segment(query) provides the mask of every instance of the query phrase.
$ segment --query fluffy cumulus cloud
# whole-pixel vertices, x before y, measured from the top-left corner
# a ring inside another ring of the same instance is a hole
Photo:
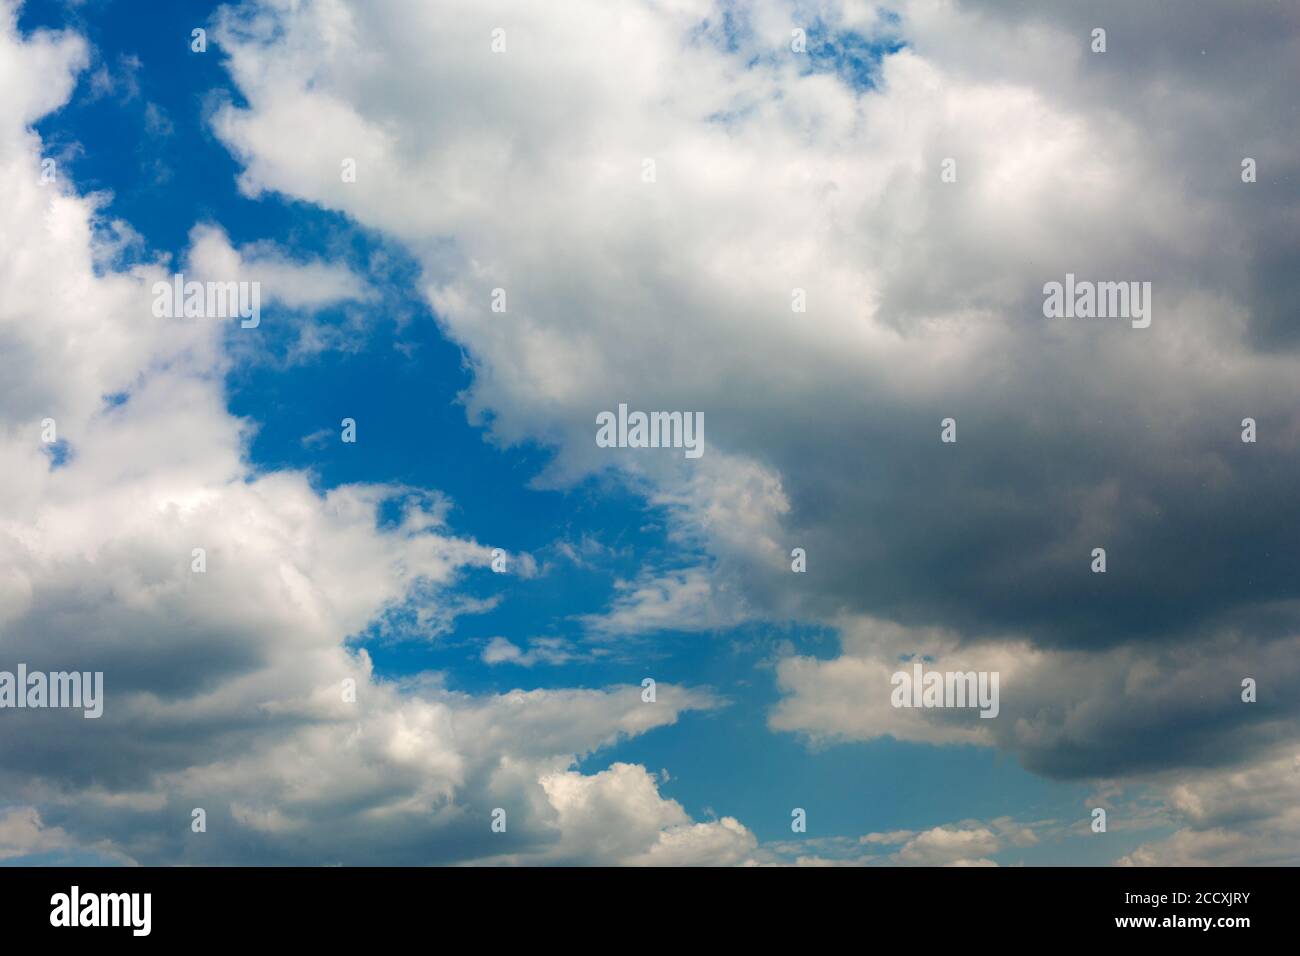
[[[191,233],[190,263],[199,278],[219,277],[228,281],[256,282],[265,288],[271,301],[282,303],[290,308],[319,307],[342,300],[363,300],[371,296],[364,280],[342,267],[319,261],[303,265],[289,261],[270,243],[257,243],[240,250],[234,249],[223,231],[215,225],[196,226]]]
[[[813,867],[838,866],[949,866],[953,867],[996,866],[994,856],[1008,849],[1021,849],[1038,845],[1041,832],[1057,840],[1067,835],[1064,828],[1054,821],[1038,821],[1026,824],[1006,816],[988,821],[966,820],[918,831],[906,830],[870,833],[860,837],[812,838],[799,842],[777,842],[766,844],[745,861],[752,865],[787,865]]]
[[[213,128],[242,163],[241,189],[309,200],[401,240],[419,257],[436,317],[474,365],[468,409],[502,444],[536,439],[557,449],[545,480],[564,485],[609,470],[668,511],[679,541],[708,557],[696,570],[651,568],[590,625],[600,634],[790,616],[844,624],[843,656],[783,660],[773,727],[816,736],[976,742],[1008,748],[1041,773],[1079,777],[1258,772],[1297,733],[1296,672],[1300,425],[1295,315],[1297,160],[1292,94],[1300,75],[1300,11],[1288,4],[1197,4],[1181,10],[1120,2],[1080,5],[913,0],[892,4],[813,2],[462,3],[249,0],[220,14],[215,32],[244,102],[217,110]],[[985,722],[890,709],[886,684],[901,652],[1003,673],[1002,716]],[[705,413],[703,458],[596,447],[594,416],[619,404]],[[1044,284],[1066,278],[1152,283],[1150,328],[1123,320],[1045,319]],[[1258,705],[1240,703],[1240,679],[1273,675]],[[791,547],[807,549],[807,574],[789,574]],[[1196,828],[1154,855],[1211,839]],[[1105,23],[1108,52],[1090,52],[1091,28]],[[1108,573],[1090,572],[1094,547],[1108,549]],[[940,420],[956,419],[956,444],[940,442]],[[1239,440],[1245,417],[1258,422],[1259,442]],[[807,30],[808,53],[791,51],[792,30]],[[940,833],[913,850],[920,857],[950,838]],[[1244,158],[1258,164],[1258,182],[1242,182]],[[356,161],[356,182],[339,176],[344,160]],[[506,292],[506,312],[492,311],[494,289]]]
[[[38,812],[32,807],[11,807],[0,811],[0,860],[25,856],[33,853],[64,848],[68,837],[59,828],[48,828],[44,826]]]
[[[445,615],[445,593],[467,569],[487,566],[491,549],[448,528],[446,499],[427,489],[355,484],[320,492],[303,472],[253,470],[245,452],[256,424],[228,412],[222,381],[245,333],[233,319],[160,319],[152,313],[153,284],[170,276],[165,262],[119,267],[101,221],[101,210],[64,176],[42,182],[42,145],[31,124],[66,101],[89,58],[85,42],[69,33],[18,36],[13,2],[0,2],[0,224],[0,630],[4,669],[103,671],[106,701],[98,720],[74,710],[6,710],[0,744],[0,858],[73,850],[124,862],[437,862],[544,857],[580,862],[735,860],[754,840],[736,820],[694,822],[637,767],[623,764],[586,778],[573,769],[578,758],[720,703],[708,690],[661,684],[655,704],[643,703],[638,686],[471,695],[450,691],[435,673],[385,682],[348,638],[393,615]],[[218,225],[199,224],[187,260],[196,277],[262,281],[271,300],[304,313],[371,295],[362,279],[327,262],[296,263],[268,243],[234,249]],[[491,833],[491,812],[508,812],[507,833]],[[195,809],[206,812],[206,833],[192,830]],[[598,820],[574,811],[584,805],[600,808]]]
[[[773,728],[831,740],[868,740],[884,736],[941,744],[966,743],[997,745],[1015,752],[1029,769],[1055,777],[1127,777],[1169,767],[1216,768],[1257,753],[1262,757],[1293,736],[1300,712],[1293,696],[1284,690],[1300,681],[1300,638],[1260,641],[1241,635],[1228,635],[1186,646],[1128,646],[1100,652],[1045,650],[1011,639],[963,646],[954,633],[933,629],[911,629],[875,619],[840,619],[841,655],[826,660],[792,654],[777,662],[777,679],[785,695],[769,719]],[[896,672],[911,676],[918,661],[924,672],[998,673],[996,718],[982,718],[977,709],[895,707],[891,700]],[[1252,705],[1242,702],[1246,678],[1270,689]]]
[[[578,858],[641,865],[722,865],[744,861],[756,847],[756,840],[743,825],[730,816],[711,823],[694,823],[678,803],[660,798],[653,778],[641,767],[616,762],[607,770],[589,777],[574,772],[556,773],[543,779],[543,788],[569,839],[548,858],[563,861],[577,854]]]
[[[1137,866],[1300,865],[1300,753],[1294,745],[1278,748],[1272,756],[1244,769],[1235,768],[1167,783],[1164,796],[1178,826],[1173,834],[1161,840],[1146,843],[1121,859],[1121,864]]]

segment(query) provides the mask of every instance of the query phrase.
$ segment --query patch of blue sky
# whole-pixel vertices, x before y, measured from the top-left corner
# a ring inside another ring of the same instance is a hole
[[[50,470],[57,470],[70,462],[73,456],[73,448],[65,438],[44,444],[44,450],[50,461]]]
[[[855,90],[868,91],[878,87],[882,62],[886,57],[898,53],[908,45],[896,31],[897,17],[883,21],[886,28],[880,35],[867,36],[855,31],[838,30],[823,21],[815,21],[807,28],[807,44],[808,72],[834,73]]]

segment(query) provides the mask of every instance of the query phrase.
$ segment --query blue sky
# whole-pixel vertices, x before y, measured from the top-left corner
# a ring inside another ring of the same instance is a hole
[[[244,166],[213,127],[222,106],[253,115],[261,108],[234,79],[215,33],[205,54],[189,51],[190,29],[215,23],[216,3],[174,2],[139,16],[122,2],[30,0],[19,9],[19,33],[67,28],[85,37],[92,51],[67,104],[35,123],[44,154],[62,157],[61,170],[79,194],[112,193],[99,212],[99,229],[118,219],[140,235],[102,269],[119,272],[167,258],[172,269],[186,262],[195,225],[218,225],[235,249],[268,242],[292,262],[323,261],[362,277],[375,294],[368,302],[334,303],[312,311],[264,306],[255,360],[235,349],[222,377],[227,412],[256,428],[244,449],[249,477],[304,471],[318,495],[356,484],[384,484],[438,493],[450,500],[446,534],[531,557],[542,570],[532,576],[465,566],[435,590],[441,608],[463,608],[444,629],[411,621],[409,604],[345,636],[348,648],[369,654],[375,679],[393,684],[431,674],[444,692],[485,699],[511,692],[638,686],[647,675],[664,684],[711,689],[720,706],[682,710],[675,721],[575,756],[574,771],[593,776],[620,762],[643,766],[695,822],[733,816],[752,832],[765,860],[798,856],[858,857],[865,835],[948,827],[972,831],[1000,819],[1034,830],[1034,839],[1002,839],[986,854],[1000,864],[1105,864],[1176,831],[1173,820],[1141,786],[1113,806],[1158,807],[1096,840],[1085,832],[1089,808],[1112,797],[1112,773],[1085,765],[1065,772],[1071,745],[1082,755],[1106,749],[1094,740],[1065,741],[1053,755],[1032,752],[1038,773],[1025,768],[1022,748],[847,733],[839,726],[777,729],[768,720],[791,690],[778,682],[779,662],[803,658],[810,668],[839,666],[843,613],[878,613],[912,626],[951,626],[975,641],[1010,629],[1053,653],[1065,646],[1009,612],[960,611],[968,593],[943,559],[927,586],[910,550],[899,553],[920,597],[872,590],[894,569],[890,563],[854,565],[840,553],[824,562],[816,599],[794,614],[785,603],[715,626],[653,627],[618,635],[589,625],[619,604],[623,582],[701,570],[712,583],[747,581],[734,556],[660,500],[668,479],[605,470],[557,481],[549,477],[566,445],[527,425],[505,431],[525,437],[507,442],[493,429],[493,395],[475,371],[484,359],[453,317],[436,314],[425,287],[431,272],[428,247],[334,207],[273,188],[251,197],[237,185]],[[853,97],[879,96],[884,62],[911,63],[907,19],[885,10],[872,31],[819,21],[809,24],[809,41],[817,53],[802,74],[823,74]],[[853,527],[853,508],[824,522],[813,503],[829,489],[874,480],[848,446],[827,451],[823,466],[837,477],[802,488],[789,476],[790,446],[754,447],[752,459],[784,477],[809,539],[838,522]],[[495,637],[525,649],[536,639],[560,639],[573,658],[559,664],[486,663],[482,655]],[[756,405],[752,422],[734,408],[719,441],[739,456],[746,436],[767,427]],[[305,322],[334,333],[329,346],[307,355],[294,350]],[[970,486],[994,494],[997,466],[972,457]],[[91,859],[77,850],[59,849],[19,856],[17,862]],[[887,517],[874,515],[856,527],[863,540],[886,534]],[[75,808],[54,812],[64,832],[92,833],[93,822],[79,830]],[[753,37],[728,21],[729,42],[742,60]],[[974,548],[959,525],[934,553]],[[348,416],[358,422],[357,444],[337,441],[338,422]],[[790,832],[793,807],[808,810],[808,834]],[[477,389],[487,420],[472,421],[467,396]],[[936,418],[923,401],[893,418]],[[780,61],[778,52],[749,57],[750,70]],[[885,448],[893,439],[888,425],[866,427]],[[844,598],[855,573],[867,598]],[[1005,516],[1005,528],[1023,528],[1028,512]],[[380,527],[398,518],[391,504],[376,517]],[[482,814],[484,796],[457,797]],[[938,408],[963,388],[939,389]],[[748,581],[759,595],[772,589],[756,576]],[[940,600],[927,609],[926,587]],[[937,497],[940,511],[958,498]]]

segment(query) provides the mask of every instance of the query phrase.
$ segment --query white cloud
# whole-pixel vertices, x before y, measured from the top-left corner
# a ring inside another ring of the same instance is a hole
[[[589,659],[598,655],[599,649],[588,651],[576,647],[571,641],[561,638],[538,637],[529,640],[525,649],[503,637],[498,636],[489,640],[480,655],[483,662],[492,665],[508,663],[531,668],[539,663],[551,666],[558,666],[575,661]]]
[[[841,640],[845,652],[828,660],[791,654],[777,659],[777,682],[784,695],[768,719],[773,730],[801,732],[815,739],[866,740],[888,735],[903,740],[942,744],[961,743],[994,744],[999,723],[1009,717],[981,718],[978,709],[935,709],[897,708],[892,705],[892,675],[900,671],[912,674],[913,659],[922,659],[925,671],[998,672],[1000,705],[1004,709],[1031,679],[1034,668],[1043,657],[1025,642],[1008,642],[1004,645],[962,646],[958,635],[935,628],[909,629],[887,621],[857,618],[840,620]]]
[[[1194,645],[1131,645],[1093,651],[1036,649],[1024,637],[974,642],[938,628],[909,628],[871,618],[847,617],[838,620],[842,654],[824,659],[792,654],[777,659],[776,674],[782,697],[768,719],[770,727],[828,741],[869,740],[884,736],[938,744],[971,743],[1011,750],[1028,769],[1056,777],[1133,778],[1174,767],[1204,768],[1227,764],[1296,731],[1297,707],[1286,695],[1275,696],[1273,689],[1299,680],[1300,638],[1257,639],[1227,631],[1207,634]],[[894,708],[890,700],[892,673],[910,670],[913,655],[922,656],[925,670],[999,673],[1000,712],[996,718],[982,718],[971,708]],[[1268,717],[1241,700],[1241,681],[1252,674],[1269,674]]]
[[[1162,795],[1179,828],[1169,836],[1143,844],[1119,860],[1121,866],[1295,866],[1300,860],[1300,759],[1291,748],[1283,748],[1247,766],[1181,777],[1164,785]]]
[[[0,860],[46,851],[65,848],[69,843],[67,835],[57,828],[45,828],[37,810],[31,807],[10,807],[0,810]]]
[[[997,866],[994,856],[1018,849],[1036,846],[1039,842],[1038,832],[1050,830],[1053,826],[1044,822],[1024,823],[1009,817],[1000,817],[990,821],[968,820],[943,824],[921,831],[903,830],[869,833],[855,839],[844,837],[818,837],[764,844],[754,854],[750,862],[762,865],[828,866]]]
[[[542,785],[568,839],[559,852],[547,855],[550,862],[564,862],[577,853],[580,860],[609,864],[672,866],[693,865],[725,865],[743,862],[758,844],[752,834],[734,818],[724,817],[715,822],[694,823],[677,802],[660,797],[653,777],[642,767],[617,762],[607,770],[588,777],[570,772],[553,774],[543,779]]]
[[[993,865],[987,858],[1001,849],[999,842],[994,834],[986,828],[962,829],[950,827],[937,827],[914,836],[898,852],[899,862],[909,865],[931,866],[936,865]]]
[[[302,263],[291,260],[271,242],[254,243],[236,250],[220,227],[210,224],[195,226],[190,235],[189,265],[201,280],[260,282],[263,296],[292,309],[317,309],[341,301],[368,301],[376,295],[362,278],[343,266],[318,259]]]
[[[692,568],[653,577],[647,576],[632,582],[618,582],[612,607],[605,614],[585,616],[583,620],[590,631],[599,636],[637,635],[662,630],[702,631],[727,628],[743,622],[748,616],[736,596],[725,592],[725,585],[720,589],[705,569]]]

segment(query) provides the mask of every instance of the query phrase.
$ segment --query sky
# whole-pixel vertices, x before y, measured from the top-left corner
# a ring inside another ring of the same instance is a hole
[[[138,6],[118,0],[0,0],[0,671],[103,672],[104,711],[0,708],[0,863],[126,865],[1244,865],[1300,863],[1300,319],[1299,7],[1269,2],[1121,3],[572,0],[561,5],[493,0],[255,0]],[[704,452],[602,445],[597,418],[622,406],[702,415]],[[999,676],[998,709],[896,707],[893,675],[911,668]],[[1150,322],[1046,315],[1046,285],[1079,281],[1149,283]],[[157,316],[154,283],[256,282],[261,318]]]

